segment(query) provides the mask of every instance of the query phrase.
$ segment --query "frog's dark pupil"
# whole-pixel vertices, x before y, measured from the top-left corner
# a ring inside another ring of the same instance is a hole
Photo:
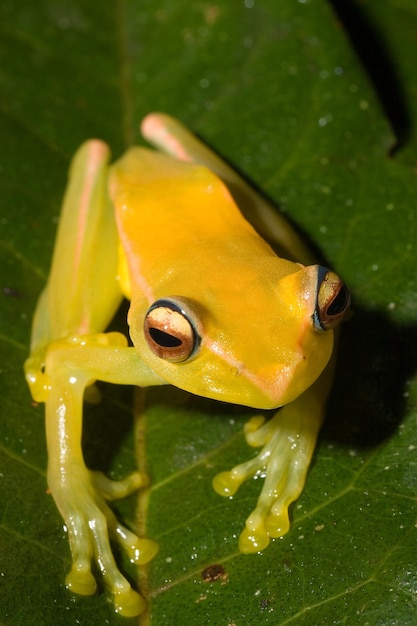
[[[346,309],[349,299],[349,291],[345,285],[343,285],[339,292],[329,306],[327,310],[327,315],[336,315],[342,312]]]
[[[170,334],[153,327],[149,328],[149,333],[154,342],[158,344],[159,346],[169,348],[174,348],[179,346],[183,343],[180,339]]]

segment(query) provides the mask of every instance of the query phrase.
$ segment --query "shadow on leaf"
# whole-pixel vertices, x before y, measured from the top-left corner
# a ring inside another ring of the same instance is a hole
[[[328,418],[324,426],[322,436],[337,442],[367,447],[377,445],[388,438],[396,431],[404,416],[406,408],[406,389],[407,381],[417,369],[417,326],[398,327],[394,324],[382,313],[356,309],[351,320],[344,326],[340,341],[336,375],[327,411]]]

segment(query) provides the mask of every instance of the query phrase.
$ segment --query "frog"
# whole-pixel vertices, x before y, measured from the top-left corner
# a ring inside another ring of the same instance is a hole
[[[115,541],[135,564],[149,564],[159,547],[151,538],[141,537],[119,522],[110,504],[148,486],[148,476],[137,471],[119,482],[86,467],[82,449],[83,403],[96,395],[96,381],[144,388],[171,385],[192,394],[253,409],[253,416],[243,427],[248,445],[261,449],[250,459],[213,477],[213,487],[221,496],[233,497],[243,482],[259,474],[265,478],[255,509],[248,515],[238,542],[241,553],[262,552],[274,538],[282,537],[290,528],[289,508],[303,490],[332,381],[337,331],[350,306],[349,289],[335,272],[317,263],[301,237],[273,204],[178,120],[163,113],[149,113],[141,124],[142,135],[151,147],[133,146],[111,165],[109,145],[98,139],[87,140],[77,151],[71,163],[48,280],[38,300],[33,317],[30,352],[23,369],[35,404],[44,402],[48,459],[47,482],[68,533],[72,564],[65,582],[68,590],[80,595],[94,595],[100,578],[111,595],[115,611],[126,618],[142,614],[147,603],[118,567],[112,547]],[[129,303],[126,332],[106,330],[125,298]]]

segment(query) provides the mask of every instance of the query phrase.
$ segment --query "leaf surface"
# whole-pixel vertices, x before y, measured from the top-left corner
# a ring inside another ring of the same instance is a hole
[[[0,2],[0,226],[0,338],[2,402],[0,412],[0,623],[8,626],[81,624],[90,626],[121,623],[104,594],[85,599],[71,596],[62,585],[69,566],[69,550],[58,512],[46,490],[43,406],[33,407],[22,373],[35,301],[46,279],[68,162],[79,143],[94,135],[110,143],[115,156],[139,139],[139,120],[150,110],[162,110],[180,118],[275,202],[305,236],[324,261],[344,277],[353,292],[354,316],[344,327],[334,391],[305,490],[292,510],[292,530],[260,555],[240,556],[236,539],[260,489],[256,480],[244,485],[233,500],[223,500],[211,490],[212,476],[251,455],[241,433],[249,411],[203,400],[169,389],[133,397],[131,389],[104,387],[104,403],[86,410],[85,449],[88,463],[118,477],[128,474],[139,463],[146,466],[153,480],[147,496],[118,504],[119,515],[160,542],[160,552],[148,569],[140,572],[140,584],[151,606],[141,625],[208,624],[246,626],[293,624],[413,624],[416,610],[416,482],[416,328],[417,312],[416,263],[415,96],[417,73],[414,57],[417,11],[412,0],[368,0],[360,4],[333,2],[272,0],[216,3],[122,0],[100,4],[80,0]],[[207,583],[204,571],[215,563],[224,569],[221,578]],[[373,40],[374,58],[367,56],[360,41]],[[119,556],[133,581],[137,573]],[[362,40],[354,36],[354,24],[361,26]],[[387,82],[375,77],[376,67]]]

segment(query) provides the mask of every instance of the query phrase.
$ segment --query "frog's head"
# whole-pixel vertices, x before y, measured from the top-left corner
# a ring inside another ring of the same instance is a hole
[[[340,323],[350,304],[349,292],[341,279],[331,271],[319,265],[304,267],[289,262],[282,276],[282,259],[279,259],[280,267],[276,277],[270,265],[261,274],[265,279],[253,286],[246,273],[240,273],[240,279],[229,281],[227,290],[215,286],[223,283],[222,279],[202,288],[195,284],[195,292],[182,296],[159,297],[142,315],[134,306],[129,315],[130,330],[133,342],[143,359],[158,375],[169,383],[197,395],[262,409],[277,408],[295,399],[317,379],[329,361],[333,347],[333,329]]]

